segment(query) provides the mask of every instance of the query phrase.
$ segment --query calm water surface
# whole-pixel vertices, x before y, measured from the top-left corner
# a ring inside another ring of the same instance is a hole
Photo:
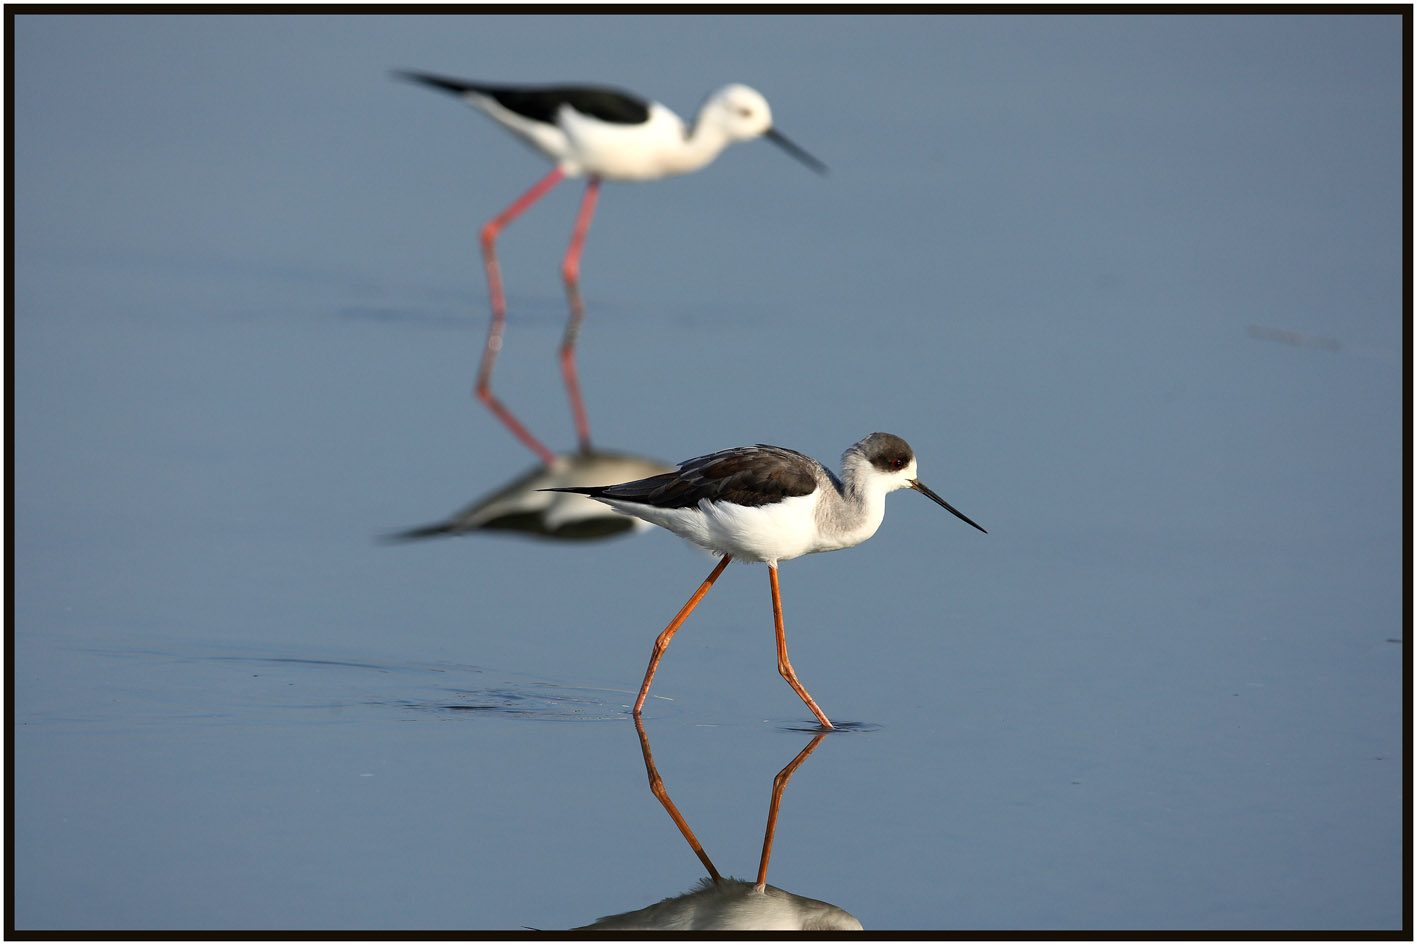
[[[782,792],[767,881],[842,909],[871,929],[1397,929],[1402,922],[1403,738],[1401,47],[1396,18],[1132,18],[704,19],[17,18],[13,383],[13,919],[17,929],[559,929],[689,893],[708,871],[649,784],[643,744],[628,711],[655,637],[713,564],[662,531],[582,544],[485,535],[392,546],[379,537],[441,518],[523,474],[533,460],[468,394],[487,315],[476,228],[544,171],[533,155],[459,103],[388,80],[392,66],[510,80],[594,79],[650,91],[681,112],[730,79],[763,89],[783,129],[833,168],[822,180],[761,142],[736,147],[700,175],[658,184],[606,186],[583,263],[582,376],[597,446],[672,461],[734,444],[778,442],[834,463],[844,447],[877,428],[911,441],[925,482],[990,531],[982,536],[917,495],[893,494],[880,533],[858,549],[786,562],[780,573],[793,665],[826,713],[849,726],[818,743]],[[775,777],[810,744],[810,715],[776,673],[766,569],[731,567],[674,640],[645,711],[645,736],[667,795],[719,874],[756,878]],[[563,185],[502,237],[511,316],[497,390],[556,449],[570,448],[572,427],[553,359],[565,308],[556,272],[580,189]]]

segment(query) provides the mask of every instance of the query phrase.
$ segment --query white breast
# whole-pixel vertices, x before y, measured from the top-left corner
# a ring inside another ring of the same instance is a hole
[[[584,116],[564,106],[558,115],[558,124],[566,136],[571,154],[563,164],[570,173],[593,174],[610,179],[640,180],[658,178],[691,169],[679,166],[679,159],[685,148],[684,124],[672,111],[657,103],[651,103],[647,122],[634,125],[608,123]]]

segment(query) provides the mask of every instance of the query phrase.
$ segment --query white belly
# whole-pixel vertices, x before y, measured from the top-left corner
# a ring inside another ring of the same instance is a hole
[[[666,509],[602,499],[618,510],[658,525],[713,552],[730,555],[742,561],[769,562],[786,560],[817,551],[829,550],[839,546],[834,543],[823,545],[817,537],[813,515],[818,496],[814,495],[792,497],[769,505],[746,507],[702,501],[696,508]]]

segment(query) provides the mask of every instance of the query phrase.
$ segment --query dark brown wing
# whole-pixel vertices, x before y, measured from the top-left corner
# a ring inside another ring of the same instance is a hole
[[[817,471],[820,467],[816,461],[796,451],[764,444],[733,448],[685,460],[677,471],[630,482],[602,487],[565,489],[597,498],[612,498],[664,508],[696,507],[701,501],[726,502],[750,507],[771,504],[789,497],[807,495],[818,487]]]

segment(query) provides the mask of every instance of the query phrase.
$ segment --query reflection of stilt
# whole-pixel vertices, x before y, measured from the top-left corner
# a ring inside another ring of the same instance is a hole
[[[519,533],[540,538],[564,540],[592,540],[651,528],[650,524],[575,493],[551,492],[543,490],[573,483],[599,482],[606,484],[663,473],[674,469],[662,462],[625,453],[603,450],[557,455],[551,465],[539,465],[440,522],[398,532],[387,537],[396,541],[488,531]]]
[[[669,797],[654,763],[647,734],[639,716],[634,716],[652,793],[664,807],[696,855],[706,868],[710,877],[715,884],[722,882],[722,878],[710,860],[685,820]],[[828,733],[823,732],[816,735],[796,757],[775,776],[755,888],[756,892],[763,892],[766,886],[766,876],[780,807],[785,788],[795,772],[818,746]]]
[[[641,744],[643,756],[652,792],[664,807],[688,843],[707,870],[714,883],[719,883],[722,879],[690,828],[669,797],[653,761],[647,735],[639,716],[634,717]]]
[[[605,916],[583,929],[601,931],[800,931],[861,930],[861,923],[849,913],[835,905],[782,890],[765,882],[767,867],[781,801],[787,782],[828,733],[818,734],[774,779],[769,815],[756,884],[719,874],[670,797],[655,766],[644,725],[637,716],[635,721],[651,789],[709,873],[690,892],[666,898],[642,909]]]
[[[788,782],[796,770],[818,746],[827,733],[823,732],[815,736],[811,742],[785,767],[774,778],[770,806],[755,889],[760,892],[764,891],[770,853],[775,833],[777,817],[783,794]]]

